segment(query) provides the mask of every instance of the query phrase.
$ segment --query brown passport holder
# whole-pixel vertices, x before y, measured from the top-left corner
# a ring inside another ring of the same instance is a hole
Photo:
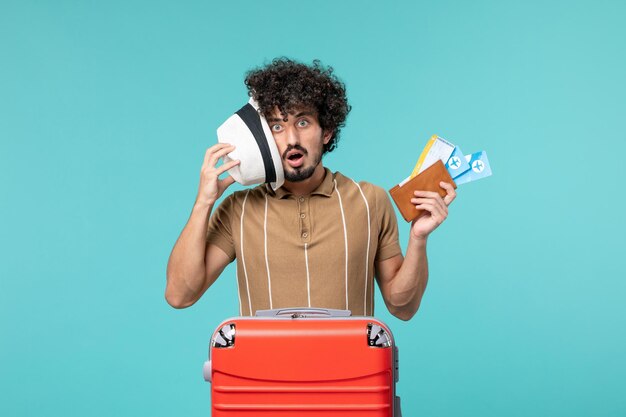
[[[400,186],[401,185],[397,185],[388,191],[406,222],[411,222],[422,214],[424,210],[418,210],[410,201],[414,196],[413,192],[417,190],[426,191],[434,191],[439,193],[443,199],[447,194],[446,190],[440,187],[439,183],[442,181],[451,183],[456,190],[457,187],[441,160],[440,160],[416,176]]]

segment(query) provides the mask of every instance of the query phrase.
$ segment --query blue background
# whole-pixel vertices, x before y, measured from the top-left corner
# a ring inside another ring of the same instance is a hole
[[[626,334],[623,191],[626,104],[625,3],[621,1],[542,1],[296,2],[0,1],[0,416],[209,415],[209,386],[200,375],[211,331],[222,319],[238,313],[234,268],[230,268],[195,306],[179,312],[163,300],[167,256],[193,207],[204,150],[215,142],[215,128],[247,99],[242,77],[247,70],[281,54],[309,62],[316,57],[333,66],[347,85],[352,111],[337,150],[325,159],[325,165],[356,179],[390,188],[409,174],[427,138],[436,133],[461,146],[466,153],[487,149],[494,176],[462,187],[446,222],[430,237],[429,246],[431,278],[420,312],[408,324],[389,316],[379,295],[377,315],[392,327],[401,351],[401,378],[398,386],[406,416],[625,416]],[[409,226],[401,222],[401,246],[406,246]]]

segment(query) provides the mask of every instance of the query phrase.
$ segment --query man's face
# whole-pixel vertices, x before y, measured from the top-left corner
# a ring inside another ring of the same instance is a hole
[[[288,114],[285,119],[276,107],[273,113],[267,120],[281,156],[286,181],[297,182],[305,180],[312,176],[317,169],[324,169],[320,164],[323,152],[323,147],[331,138],[333,132],[324,132],[318,122],[317,114],[312,110],[300,109]]]

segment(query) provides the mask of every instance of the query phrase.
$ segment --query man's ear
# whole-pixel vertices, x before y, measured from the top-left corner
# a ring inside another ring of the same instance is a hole
[[[328,144],[328,143],[331,139],[334,133],[334,130],[330,130],[325,132],[324,131],[323,140],[324,145]]]

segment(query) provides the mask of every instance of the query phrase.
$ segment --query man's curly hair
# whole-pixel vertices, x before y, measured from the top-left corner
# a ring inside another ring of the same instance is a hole
[[[328,143],[323,147],[323,153],[331,152],[337,145],[341,129],[351,108],[347,101],[345,85],[337,77],[333,72],[333,68],[324,66],[319,60],[314,60],[310,66],[287,58],[275,58],[269,65],[251,70],[246,75],[245,81],[249,95],[255,99],[259,105],[260,112],[266,117],[272,114],[276,106],[285,119],[289,113],[302,109],[310,109],[316,112],[321,127],[325,132],[332,131],[333,135]]]

